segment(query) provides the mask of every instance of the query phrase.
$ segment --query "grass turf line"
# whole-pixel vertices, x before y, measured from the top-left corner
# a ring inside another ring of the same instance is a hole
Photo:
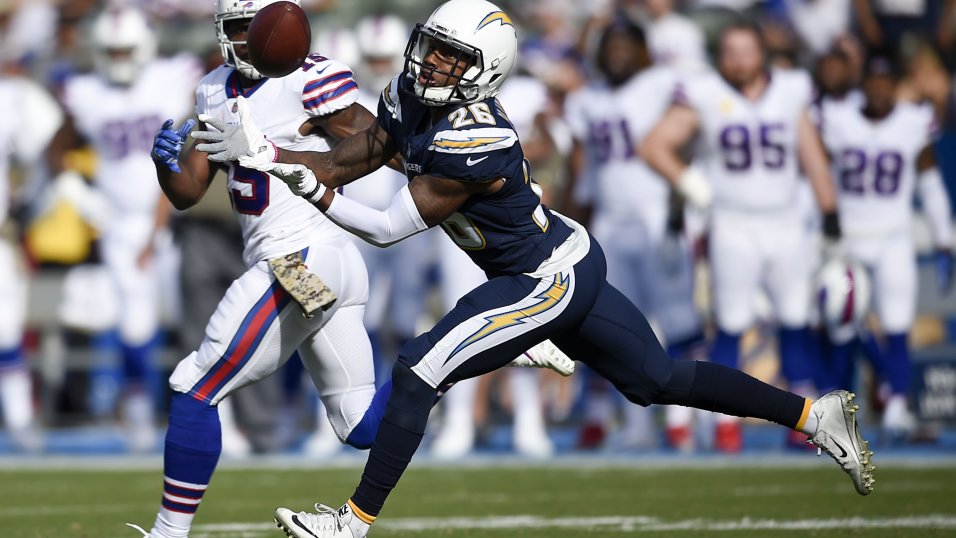
[[[400,537],[445,536],[487,538],[565,538],[606,535],[755,537],[782,534],[806,536],[950,536],[956,534],[956,468],[879,468],[876,493],[865,498],[856,495],[848,478],[833,466],[817,468],[736,468],[704,469],[563,468],[411,469],[383,511],[381,522],[392,522],[374,529],[371,536]],[[149,527],[161,496],[160,471],[88,471],[0,471],[0,535],[4,538],[136,538],[136,533],[123,525],[128,521]],[[215,476],[197,516],[195,538],[263,538],[283,536],[269,526],[275,505],[308,510],[315,501],[338,505],[353,491],[360,469],[306,470],[254,470],[224,469]],[[442,517],[458,517],[460,524],[438,529]],[[854,521],[876,525],[853,529]]]

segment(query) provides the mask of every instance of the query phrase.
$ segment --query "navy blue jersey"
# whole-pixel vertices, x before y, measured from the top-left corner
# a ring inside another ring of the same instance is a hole
[[[423,104],[404,86],[413,84],[411,79],[399,76],[383,91],[378,108],[378,121],[389,134],[405,160],[406,174],[410,180],[421,174],[463,181],[484,182],[504,177],[505,185],[493,194],[472,196],[450,217],[441,224],[444,231],[489,277],[534,272],[571,233],[571,228],[540,203],[540,198],[531,188],[530,171],[512,124],[494,97],[453,109],[431,125],[432,108]]]

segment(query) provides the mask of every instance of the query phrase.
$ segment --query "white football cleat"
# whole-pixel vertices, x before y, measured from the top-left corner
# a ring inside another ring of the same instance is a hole
[[[369,526],[353,515],[347,503],[338,509],[317,503],[314,508],[318,513],[300,512],[294,512],[286,508],[280,507],[276,509],[274,519],[277,525],[289,538],[364,538],[367,533]]]
[[[563,376],[567,377],[574,373],[575,367],[575,363],[549,340],[544,340],[512,361],[508,366],[521,367],[548,368]]]
[[[859,407],[851,403],[856,395],[844,390],[838,390],[829,393],[816,400],[809,409],[818,419],[817,432],[807,441],[818,447],[818,456],[821,450],[831,456],[851,478],[859,495],[868,495],[873,491],[875,482],[874,473],[876,468],[872,461],[873,452],[869,448],[869,443],[861,437],[855,415]]]

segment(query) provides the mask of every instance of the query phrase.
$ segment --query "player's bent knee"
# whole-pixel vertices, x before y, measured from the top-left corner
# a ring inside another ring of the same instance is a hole
[[[399,427],[412,431],[423,431],[430,411],[436,399],[437,391],[420,377],[407,365],[402,362],[397,362],[393,368],[392,375],[392,390],[385,414],[385,418]]]

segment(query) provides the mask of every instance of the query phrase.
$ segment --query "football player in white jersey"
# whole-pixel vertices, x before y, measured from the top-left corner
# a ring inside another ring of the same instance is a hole
[[[569,96],[565,104],[565,116],[574,136],[572,164],[574,169],[576,202],[592,209],[590,231],[604,245],[608,264],[608,281],[645,312],[665,346],[690,340],[701,333],[700,317],[694,308],[692,264],[689,247],[667,228],[671,191],[669,183],[638,157],[638,145],[667,111],[676,82],[676,73],[668,67],[652,66],[644,33],[640,28],[626,21],[616,21],[604,31],[597,54],[597,64],[605,80],[587,87]],[[626,404],[622,432],[624,446],[651,446],[655,438],[648,408]],[[610,402],[598,391],[587,399],[589,421],[607,422]]]
[[[167,120],[155,138],[152,153],[160,185],[173,206],[182,210],[196,203],[211,185],[218,165],[228,168],[227,185],[243,235],[247,271],[230,286],[210,320],[201,347],[181,361],[168,380],[173,391],[165,444],[163,499],[149,538],[178,538],[186,536],[221,453],[221,427],[217,404],[229,393],[274,373],[297,350],[319,390],[329,419],[341,441],[361,449],[371,446],[392,387],[388,381],[376,392],[371,347],[362,322],[369,289],[364,261],[350,238],[273,175],[240,166],[234,162],[210,160],[201,150],[179,155],[193,121],[173,131],[173,120]],[[358,87],[348,66],[323,56],[310,55],[301,68],[280,79],[264,78],[248,60],[245,37],[254,13],[277,0],[218,0],[216,17],[217,34],[225,64],[204,76],[196,90],[196,111],[206,126],[219,132],[249,113],[277,145],[290,150],[329,150],[331,142],[362,131],[375,122],[375,117],[357,102]],[[240,98],[256,107],[250,112]]]
[[[904,434],[916,426],[906,407],[910,365],[907,336],[915,317],[917,289],[917,272],[911,228],[913,195],[918,194],[931,229],[938,261],[940,293],[945,294],[952,283],[952,227],[950,202],[936,163],[933,145],[934,115],[932,107],[897,101],[896,93],[898,78],[890,61],[876,56],[868,61],[863,87],[865,103],[825,103],[821,111],[823,140],[832,158],[834,176],[837,180],[838,204],[845,254],[865,267],[871,275],[875,311],[885,338],[883,353],[883,373],[892,391],[883,415],[883,426],[891,435]],[[841,378],[834,382],[846,381],[850,370],[849,343],[835,343],[831,365]]]
[[[810,79],[804,72],[767,69],[760,30],[753,26],[738,23],[721,31],[717,72],[689,77],[675,96],[675,102],[641,147],[641,155],[694,205],[711,208],[709,245],[718,333],[710,356],[714,362],[737,367],[741,334],[755,322],[754,300],[761,285],[767,290],[779,327],[781,371],[795,393],[812,393],[813,367],[806,353],[811,271],[805,254],[807,238],[794,200],[801,169],[808,178],[824,217],[824,232],[831,237],[839,237],[839,225],[835,212],[835,196],[826,156],[808,111],[811,97]],[[735,418],[722,416],[718,418],[716,445],[719,450],[734,452],[741,448],[739,423]],[[678,151],[700,132],[699,164],[688,166],[680,159]]]
[[[27,280],[18,261],[17,250],[4,234],[0,234],[0,306],[0,360],[0,407],[4,423],[18,448],[29,451],[42,450],[43,440],[35,426],[32,387],[32,382],[22,354],[22,341],[27,309]],[[38,85],[25,78],[0,75],[0,102],[5,103],[4,113],[0,117],[0,228],[4,228],[9,215],[9,203],[13,199],[10,181],[11,166],[14,159],[24,168],[34,164],[62,122],[62,113],[53,98]]]
[[[113,283],[120,306],[118,333],[122,354],[125,389],[122,404],[122,415],[131,451],[148,451],[155,448],[157,437],[154,421],[154,403],[147,386],[155,373],[154,363],[161,308],[161,283],[157,256],[168,255],[172,245],[165,225],[170,210],[155,180],[155,171],[149,155],[153,135],[166,117],[182,118],[189,115],[192,91],[201,73],[199,63],[190,55],[164,59],[155,58],[156,41],[145,15],[136,8],[109,8],[98,15],[92,26],[95,72],[70,78],[65,82],[62,100],[69,117],[51,147],[51,160],[61,182],[81,183],[75,172],[63,171],[62,152],[84,139],[91,144],[98,156],[93,187],[106,200],[109,216],[98,214],[96,221],[101,228],[100,255]]]

